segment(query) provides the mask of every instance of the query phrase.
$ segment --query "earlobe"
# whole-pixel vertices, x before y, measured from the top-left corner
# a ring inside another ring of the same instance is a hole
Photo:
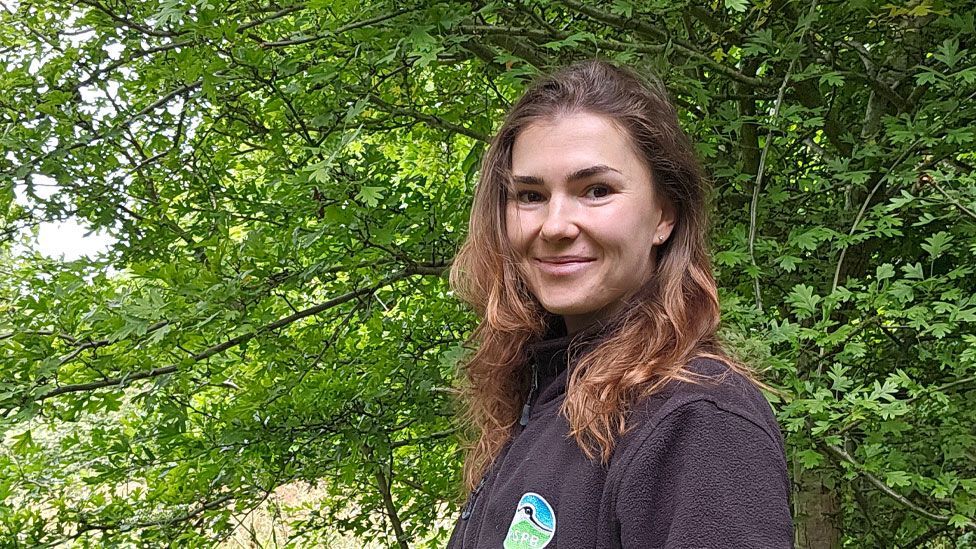
[[[669,203],[665,203],[662,208],[661,213],[661,217],[657,227],[656,235],[658,235],[655,244],[662,244],[669,239],[673,230],[676,220],[675,208]]]

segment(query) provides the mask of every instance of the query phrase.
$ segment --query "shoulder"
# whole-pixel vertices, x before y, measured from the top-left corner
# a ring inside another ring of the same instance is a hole
[[[629,461],[653,440],[688,438],[705,442],[705,437],[733,433],[763,442],[763,446],[783,452],[783,441],[779,426],[771,407],[760,389],[749,379],[722,362],[708,358],[696,358],[685,367],[690,381],[672,381],[653,394],[637,402],[632,409],[629,417],[630,427],[628,433],[622,437],[617,448],[615,461]]]
[[[696,383],[672,382],[631,409],[632,428],[620,441],[607,474],[607,489],[623,547],[792,547],[792,528],[789,503],[790,486],[782,438],[770,406],[756,385],[721,362],[700,359],[687,366],[688,370],[701,376]]]

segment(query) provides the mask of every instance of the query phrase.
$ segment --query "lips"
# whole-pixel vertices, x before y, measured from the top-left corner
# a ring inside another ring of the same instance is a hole
[[[548,257],[537,258],[541,261],[549,263],[560,263],[583,262],[593,261],[593,258],[589,258],[581,256],[552,256]]]
[[[595,261],[596,259],[573,256],[560,256],[562,257],[538,258],[535,260],[537,267],[544,273],[553,276],[567,276],[579,273],[589,267],[589,264]]]

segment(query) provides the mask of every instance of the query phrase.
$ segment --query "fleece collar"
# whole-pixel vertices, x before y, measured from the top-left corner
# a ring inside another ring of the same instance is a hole
[[[538,377],[538,398],[533,402],[533,407],[537,407],[555,399],[565,392],[569,369],[585,354],[597,346],[597,344],[614,331],[615,323],[611,321],[597,321],[575,334],[568,334],[564,323],[561,317],[554,317],[548,321],[546,334],[542,340],[527,345],[527,354],[530,367],[535,369],[535,373]]]

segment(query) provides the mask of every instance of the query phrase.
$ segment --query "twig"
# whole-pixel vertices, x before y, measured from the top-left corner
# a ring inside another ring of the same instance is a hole
[[[26,330],[24,331],[17,331],[1,335],[0,336],[0,341],[22,334],[27,335],[52,335],[64,339],[73,344],[77,343],[77,339],[67,333],[56,332],[52,330]]]
[[[930,512],[915,504],[889,487],[879,479],[870,473],[866,471],[863,465],[859,463],[843,449],[835,445],[829,444],[823,444],[834,456],[854,466],[858,473],[862,475],[884,493],[906,508],[920,515],[935,521],[946,522],[950,519],[950,516]],[[967,524],[970,528],[976,526],[971,521]]]
[[[201,86],[204,80],[201,79],[171,91],[153,103],[101,132],[92,134],[77,141],[69,146],[56,148],[47,153],[38,156],[23,163],[22,166],[32,167],[57,154],[88,146],[105,138],[113,132],[130,125],[137,119],[168,103],[176,96],[186,94]]]
[[[773,140],[773,129],[772,124],[778,118],[786,88],[789,82],[796,59],[792,58],[779,88],[770,122],[770,127],[767,133],[767,137],[760,158],[756,180],[750,205],[750,227],[748,241],[750,258],[754,267],[756,266],[754,248],[757,229],[758,206],[759,194],[762,187],[767,156]],[[763,312],[763,306],[758,271],[753,277],[755,297],[758,311]],[[817,0],[813,0],[810,7],[809,14],[806,20],[811,21],[810,17],[816,11]],[[809,27],[809,22],[801,31],[799,41],[803,42]]]
[[[91,7],[105,14],[110,18],[126,27],[133,29],[145,35],[160,37],[172,37],[184,35],[187,31],[162,31],[153,29],[120,16],[98,2],[93,0],[78,0],[78,3]]]
[[[689,43],[671,36],[666,33],[644,22],[639,18],[623,18],[602,12],[590,6],[574,0],[562,0],[563,4],[600,22],[622,29],[632,29],[642,34],[665,40],[675,49],[735,81],[754,87],[772,87],[771,82],[745,75],[728,66],[721,64],[711,57],[698,51]]]
[[[77,533],[72,537],[76,539],[87,532],[95,530],[104,532],[109,531],[127,532],[136,529],[146,528],[156,526],[164,526],[178,522],[182,522],[195,517],[206,511],[220,507],[226,503],[233,500],[238,499],[239,496],[232,494],[228,494],[209,502],[203,503],[194,510],[178,515],[164,519],[126,524],[89,524],[82,522]]]
[[[897,157],[885,174],[880,177],[863,203],[847,235],[852,236],[857,227],[860,223],[874,195],[883,183],[893,172],[922,142],[923,138],[919,137],[906,149]],[[840,274],[848,246],[844,246],[841,251],[835,271],[831,289],[831,293],[836,289],[839,283]],[[951,116],[963,105],[968,105],[976,96],[976,91],[960,102],[952,109],[943,116],[943,120],[947,119]]]
[[[489,138],[481,133],[447,121],[442,118],[437,116],[401,108],[387,103],[372,94],[368,96],[369,101],[386,112],[396,115],[408,116],[431,125],[484,142],[488,142]]]
[[[939,386],[932,389],[926,389],[923,393],[901,401],[903,403],[908,405],[929,394],[936,392],[942,392],[955,387],[971,383],[976,381],[976,375],[956,380]],[[861,423],[863,418],[853,421],[838,431],[837,434],[841,435],[845,434]]]
[[[976,221],[976,213],[975,213],[967,208],[951,196],[950,196],[934,179],[928,182],[935,187],[943,196],[967,215],[971,217]]]
[[[352,291],[317,305],[267,324],[253,331],[232,338],[196,354],[189,359],[191,363],[196,363],[253,339],[257,335],[283,327],[303,318],[316,315],[340,304],[374,292],[382,287],[414,274],[440,274],[444,269],[419,267],[408,268],[387,278],[372,286]],[[38,402],[69,393],[91,391],[107,387],[121,385],[133,381],[153,378],[176,372],[180,368],[179,363],[143,371],[132,372],[118,377],[91,382],[61,386],[32,398]]]
[[[250,29],[263,23],[283,17],[294,12],[304,10],[306,6],[302,4],[296,4],[296,5],[281,9],[273,13],[266,17],[257,19],[243,25],[237,29],[239,32]]]
[[[393,448],[397,448],[405,446],[410,446],[429,441],[442,439],[451,436],[457,432],[458,428],[453,428],[442,431],[435,432],[424,436],[415,438],[399,440],[391,442],[390,447]]]
[[[861,222],[872,199],[880,187],[886,180],[889,174],[914,150],[917,145],[921,143],[921,139],[919,138],[895,160],[891,167],[884,175],[880,176],[870,192],[867,196],[853,222],[847,236],[852,236]],[[840,274],[848,246],[844,246],[841,250],[836,267],[831,288],[831,294],[836,289],[839,283]]]
[[[758,206],[759,194],[762,187],[767,156],[773,140],[773,128],[770,127],[760,158],[756,179],[750,204],[750,226],[748,240],[749,253],[753,266],[756,266],[754,248],[757,229]],[[794,58],[790,64],[778,92],[770,122],[774,122],[779,115],[780,109],[795,60]],[[759,281],[759,276],[757,272],[753,277],[756,304],[759,311],[763,312],[763,306]]]
[[[261,47],[268,48],[281,47],[304,44],[339,35],[348,31],[369,26],[378,23],[394,18],[417,9],[412,7],[411,9],[401,9],[391,13],[385,14],[361,21],[356,21],[342,26],[332,31],[328,31],[316,35],[292,38],[275,41],[266,41],[260,43]]]

